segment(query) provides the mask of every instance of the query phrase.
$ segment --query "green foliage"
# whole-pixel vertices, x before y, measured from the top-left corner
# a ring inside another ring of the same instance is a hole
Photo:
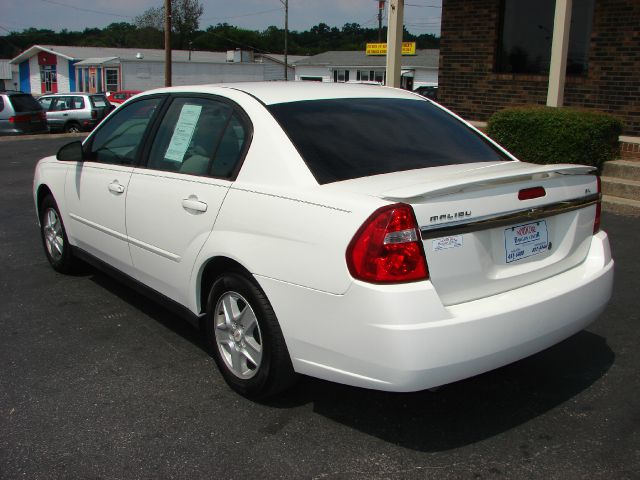
[[[63,30],[57,33],[52,30],[31,28],[0,37],[0,58],[11,58],[35,44],[47,45],[90,46],[129,48],[163,48],[163,7],[155,7],[147,10],[137,17],[132,24],[124,22],[113,23],[104,28],[87,28],[82,32]],[[198,31],[198,21],[202,13],[196,0],[172,0],[177,13],[183,10],[188,13],[175,15],[172,42],[174,49],[192,48],[197,50],[220,51],[239,48],[271,53],[282,53],[284,49],[284,31],[281,27],[271,26],[262,31],[249,30],[222,23]],[[307,31],[290,31],[288,38],[288,52],[292,55],[312,55],[331,50],[364,50],[366,42],[378,42],[378,29],[363,27],[356,23],[347,23],[341,28],[331,27],[324,23],[320,23]],[[405,30],[403,37],[405,41],[415,41],[418,49],[439,48],[439,38],[430,34],[414,35]],[[382,39],[387,39],[386,27],[382,28]]]
[[[486,133],[521,160],[539,164],[572,163],[596,166],[599,170],[605,161],[614,159],[619,154],[618,138],[622,131],[623,126],[620,120],[608,114],[565,107],[558,108],[536,106],[508,108],[495,113],[489,120]]]
[[[204,7],[200,4],[198,0],[171,0],[171,17],[173,36],[173,41],[175,49],[188,49],[190,44],[193,40],[199,26],[199,21],[204,11]],[[165,18],[163,5],[158,7],[151,7],[135,18],[133,23],[140,29],[154,29],[159,31],[163,31]]]

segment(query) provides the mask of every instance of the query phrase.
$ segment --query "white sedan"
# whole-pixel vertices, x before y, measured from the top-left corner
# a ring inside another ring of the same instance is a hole
[[[521,162],[481,133],[439,105],[408,91],[359,85],[272,82],[167,88],[145,92],[112,113],[85,141],[66,145],[54,156],[41,159],[35,172],[34,193],[46,255],[54,269],[68,273],[81,258],[134,284],[204,328],[213,357],[229,386],[248,397],[270,396],[287,388],[299,373],[356,386],[389,391],[414,391],[442,385],[505,365],[546,348],[583,329],[600,315],[612,294],[613,266],[607,235],[600,228],[600,184],[591,167],[561,164],[540,166]]]

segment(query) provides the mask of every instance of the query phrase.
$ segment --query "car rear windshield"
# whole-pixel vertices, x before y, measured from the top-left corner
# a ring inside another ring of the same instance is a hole
[[[8,97],[16,113],[28,112],[37,111],[41,111],[42,109],[41,105],[29,94],[21,94],[17,95],[11,95]]]
[[[94,96],[90,96],[91,102],[94,108],[95,107],[105,107],[107,106],[107,102],[106,98],[102,95],[92,95]]]
[[[318,182],[322,184],[380,174],[429,167],[478,162],[506,161],[510,159],[456,118],[427,101],[406,99],[364,98],[317,100],[275,104],[266,106],[285,131],[305,161]]]

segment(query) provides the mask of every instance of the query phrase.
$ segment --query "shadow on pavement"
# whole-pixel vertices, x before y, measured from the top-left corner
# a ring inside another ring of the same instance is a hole
[[[384,441],[419,451],[443,451],[458,448],[499,434],[531,420],[566,402],[588,388],[606,373],[614,361],[615,355],[602,337],[584,330],[561,343],[533,356],[491,372],[442,387],[438,392],[396,393],[380,392],[346,386],[302,376],[292,389],[279,397],[264,402],[265,407],[288,409],[311,404],[315,413]],[[103,273],[94,271],[90,279],[199,348],[206,349],[200,332],[178,316]]]
[[[426,391],[402,394],[372,391],[344,386],[304,377],[295,388],[284,397],[269,403],[273,407],[288,408],[295,405],[312,403],[317,414],[388,442],[419,451],[443,451],[457,448],[489,438],[525,423],[567,401],[589,387],[605,374],[612,364],[615,356],[603,337],[583,331],[557,345],[526,359],[491,372],[445,386],[435,392]]]
[[[173,332],[179,335],[191,343],[205,351],[206,347],[203,338],[198,329],[193,327],[189,322],[175,313],[150,299],[129,286],[122,283],[105,273],[85,264],[82,269],[78,274],[88,276],[95,283],[146,315]]]

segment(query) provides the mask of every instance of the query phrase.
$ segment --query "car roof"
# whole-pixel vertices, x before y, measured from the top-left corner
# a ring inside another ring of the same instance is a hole
[[[263,103],[267,105],[309,100],[348,98],[397,98],[412,99],[424,101],[423,97],[411,92],[394,88],[361,84],[356,84],[321,82],[296,82],[272,81],[270,82],[247,82],[173,87],[144,91],[145,95],[156,93],[205,93],[220,94],[220,88],[239,90],[256,98]]]

